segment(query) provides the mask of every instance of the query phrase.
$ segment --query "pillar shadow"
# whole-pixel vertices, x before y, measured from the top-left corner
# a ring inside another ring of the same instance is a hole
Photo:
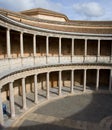
[[[44,118],[43,119],[39,118],[37,122],[36,119],[32,120],[28,119],[24,120],[24,122],[19,126],[18,130],[106,130],[106,124],[108,124],[108,120],[106,120],[102,123],[104,124],[100,124],[103,119],[109,116],[112,116],[112,95],[110,94],[87,94],[89,95],[84,94],[82,95],[68,96],[63,98],[59,100],[56,100],[41,107],[34,111],[33,114],[39,114],[43,115]],[[48,118],[49,117],[54,117],[59,120],[55,120],[50,122],[46,123]],[[17,130],[17,128],[11,128],[7,130]],[[85,125],[87,126],[85,128],[83,122],[89,122]],[[77,127],[76,123],[78,123],[80,124],[80,128]],[[109,130],[112,130],[112,125],[111,125]],[[92,125],[94,124],[97,126],[93,128],[94,125]]]

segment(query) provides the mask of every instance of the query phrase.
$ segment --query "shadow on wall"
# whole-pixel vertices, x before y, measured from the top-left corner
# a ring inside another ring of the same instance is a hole
[[[105,120],[102,124],[102,120],[105,119],[106,119],[106,117],[112,116],[112,95],[110,94],[87,94],[89,95],[82,94],[84,95],[70,96],[66,97],[62,99],[53,101],[54,102],[49,103],[46,105],[39,108],[35,111],[33,113],[34,115],[39,114],[40,116],[41,114],[43,118],[38,117],[38,115],[37,116],[34,120],[30,119],[30,116],[25,120],[19,128],[8,128],[8,130],[17,130],[15,129],[22,130],[106,130],[107,125],[105,124],[110,123]],[[50,118],[54,118],[54,121],[49,122]],[[107,127],[111,127],[107,130],[112,130],[112,126],[109,126]]]

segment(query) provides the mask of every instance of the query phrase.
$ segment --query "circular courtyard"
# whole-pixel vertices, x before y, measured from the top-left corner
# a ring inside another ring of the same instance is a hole
[[[66,96],[60,99],[57,99],[53,101],[51,101],[43,105],[41,105],[37,108],[23,117],[21,121],[20,121],[17,129],[20,130],[31,130],[29,129],[36,130],[81,130],[111,130],[112,114],[112,95],[110,94],[80,94],[82,95],[78,95]]]

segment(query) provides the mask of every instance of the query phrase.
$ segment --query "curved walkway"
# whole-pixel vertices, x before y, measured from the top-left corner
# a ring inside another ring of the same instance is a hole
[[[58,99],[53,101],[47,102],[37,108],[37,107],[31,111],[20,120],[18,120],[18,122],[14,128],[10,128],[16,130],[30,130],[28,129],[37,130],[62,130],[111,130],[110,126],[112,122],[112,118],[107,118],[112,116],[112,95],[110,94],[80,94],[82,95],[77,95],[65,96],[62,98],[58,100]]]

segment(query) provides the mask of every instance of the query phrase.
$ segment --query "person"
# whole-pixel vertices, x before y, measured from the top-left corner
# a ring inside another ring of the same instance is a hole
[[[5,130],[3,126],[0,124],[0,130]]]
[[[3,114],[7,114],[7,111],[6,104],[2,104]]]

